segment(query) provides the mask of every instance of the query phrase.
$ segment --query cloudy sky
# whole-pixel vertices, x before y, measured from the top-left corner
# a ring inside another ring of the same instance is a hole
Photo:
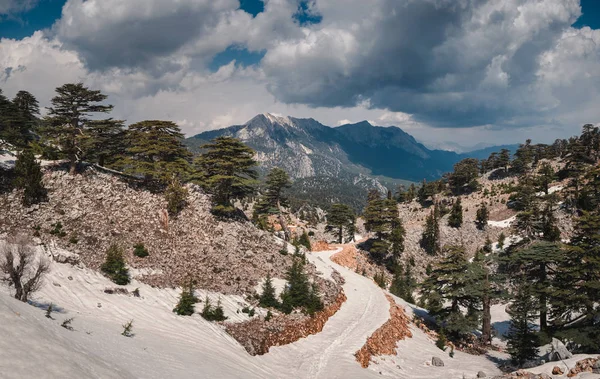
[[[21,88],[34,93],[45,107],[56,87],[68,82],[84,81],[90,87],[104,91],[115,108],[112,116],[133,122],[148,119],[175,120],[188,135],[244,122],[259,113],[267,112],[298,117],[311,117],[331,126],[364,120],[383,126],[397,125],[430,146],[449,147],[520,142],[529,137],[542,143],[576,134],[584,123],[600,123],[600,0],[200,0],[0,0],[0,88],[11,97]]]

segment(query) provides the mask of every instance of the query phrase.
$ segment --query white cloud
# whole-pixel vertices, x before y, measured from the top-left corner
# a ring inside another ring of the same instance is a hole
[[[323,16],[323,23],[302,28],[291,17],[297,9],[297,0],[268,0],[264,12],[254,18],[239,9],[237,0],[182,0],[168,3],[161,0],[69,0],[51,34],[37,33],[21,40],[0,39],[0,86],[9,96],[22,88],[34,93],[45,107],[54,93],[54,88],[68,82],[84,81],[88,86],[103,90],[115,106],[113,116],[133,122],[152,118],[176,120],[187,134],[243,123],[258,113],[268,112],[297,117],[311,117],[329,126],[366,120],[384,126],[397,125],[421,140],[437,146],[449,141],[467,146],[482,141],[511,144],[529,137],[546,142],[578,133],[581,124],[600,120],[600,31],[569,27],[580,12],[578,0],[517,0],[483,2],[434,0],[348,0],[343,6],[335,0],[316,0],[310,8]],[[206,68],[214,55],[232,44],[267,53],[261,65],[244,68],[232,62],[213,73]],[[0,13],[6,3],[0,0]],[[455,128],[435,128],[431,125]]]
[[[9,15],[21,12],[26,11],[32,8],[37,4],[39,0],[0,0],[0,15]]]

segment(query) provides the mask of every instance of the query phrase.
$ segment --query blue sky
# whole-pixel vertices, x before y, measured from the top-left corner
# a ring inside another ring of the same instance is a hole
[[[397,125],[434,148],[447,141],[465,145],[483,142],[514,143],[530,137],[545,142],[577,134],[582,124],[600,122],[600,0],[495,0],[467,2],[460,8],[445,0],[266,0],[240,0],[237,7],[234,0],[71,0],[62,12],[67,0],[0,0],[0,87],[9,97],[22,88],[34,93],[45,107],[58,85],[78,80],[106,92],[115,106],[114,117],[135,122],[149,117],[175,120],[187,134],[245,122],[258,113],[268,112],[299,117],[312,117],[330,126],[365,120],[384,126]]]

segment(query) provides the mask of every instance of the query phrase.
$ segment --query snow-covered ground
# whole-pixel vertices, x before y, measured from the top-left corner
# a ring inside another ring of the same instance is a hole
[[[489,221],[487,222],[489,226],[497,227],[501,228],[505,228],[510,227],[512,223],[516,220],[516,216],[513,216],[505,220],[499,221]]]
[[[354,356],[369,336],[389,318],[389,303],[381,289],[371,280],[331,262],[329,258],[338,250],[316,253],[307,253],[308,257],[327,278],[335,268],[345,279],[344,289],[347,299],[338,312],[330,318],[321,332],[288,345],[275,347],[266,355],[252,357],[218,325],[204,320],[198,315],[188,317],[176,316],[172,311],[179,294],[177,289],[157,289],[136,281],[126,287],[131,291],[139,287],[140,297],[104,293],[104,289],[116,287],[101,275],[84,268],[54,263],[43,288],[34,298],[39,307],[21,303],[8,296],[6,287],[1,288],[0,299],[0,378],[42,377],[79,378],[301,378],[374,378],[384,376],[400,378],[452,378],[473,377],[480,370],[491,376],[499,373],[491,357],[470,355],[459,352],[452,358],[435,347],[434,341],[418,328],[412,327],[413,338],[398,342],[397,356],[376,358],[368,369],[361,368]],[[249,316],[236,312],[246,304],[242,297],[208,294],[214,303],[219,296],[230,320],[243,320]],[[121,337],[122,325],[132,319],[134,338]],[[52,302],[57,310],[52,321],[44,317],[47,302]],[[68,331],[60,326],[61,322],[73,316],[74,331]],[[444,359],[445,367],[434,367],[429,364],[433,355]],[[395,298],[411,314],[422,310]],[[198,294],[202,299],[206,294],[199,290]]]

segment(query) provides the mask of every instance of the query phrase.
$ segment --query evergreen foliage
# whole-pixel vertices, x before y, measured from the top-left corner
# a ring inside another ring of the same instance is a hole
[[[177,177],[173,176],[168,186],[165,191],[165,198],[167,202],[167,209],[168,213],[172,216],[176,216],[184,209],[187,204],[188,190],[183,186],[181,182]]]
[[[189,161],[191,154],[183,144],[183,135],[177,125],[171,121],[148,120],[129,125],[126,134],[126,139],[129,145],[126,151],[126,156],[122,163],[127,173],[141,177],[148,183],[156,182],[164,185],[174,178],[181,179],[186,179],[191,171]]]
[[[464,247],[458,246],[447,246],[445,250],[445,256],[439,263],[434,266],[431,276],[426,280],[425,288],[428,293],[425,297],[428,301],[427,306],[431,314],[435,316],[451,336],[455,338],[460,338],[478,327],[478,323],[477,312],[481,296],[481,285],[482,274],[473,270],[466,257]],[[463,314],[461,307],[470,311],[468,317]],[[437,294],[433,298],[431,293]],[[444,306],[444,300],[448,305]]]
[[[194,288],[193,281],[190,280],[188,284],[183,288],[178,302],[176,306],[172,311],[178,315],[190,316],[194,314],[195,310],[195,305],[199,300],[194,294]]]
[[[424,229],[421,239],[421,247],[430,255],[436,255],[441,251],[440,245],[439,210],[436,204],[431,212],[426,218]]]
[[[113,109],[112,105],[104,105],[100,104],[108,97],[97,90],[91,90],[80,83],[75,84],[66,84],[56,89],[57,95],[51,101],[52,105],[48,110],[48,115],[44,120],[44,127],[40,130],[42,135],[50,144],[58,146],[62,155],[70,161],[70,171],[73,175],[76,171],[76,164],[86,155],[84,139],[89,138],[89,131],[92,124],[96,124],[102,121],[92,118],[99,113],[108,113]]]
[[[259,306],[266,308],[279,308],[280,304],[276,297],[276,293],[272,281],[270,274],[267,274],[265,281],[262,286],[262,292],[259,299]]]
[[[23,205],[30,206],[46,200],[47,198],[47,191],[42,182],[43,175],[40,164],[36,161],[31,149],[25,149],[18,156],[15,165],[15,173],[16,177],[15,182],[15,187],[23,190],[22,201]]]
[[[401,264],[397,264],[394,269],[394,276],[390,286],[389,291],[393,294],[401,298],[410,303],[415,303],[415,300],[413,296],[413,292],[416,287],[416,280],[412,277],[411,265],[406,265],[405,269]]]
[[[314,284],[310,284],[308,277],[304,271],[304,260],[295,258],[290,268],[286,274],[287,285],[281,295],[281,310],[285,313],[290,313],[296,308],[303,308],[305,312],[309,313],[321,310],[323,306],[318,292],[318,288]]]
[[[511,356],[513,361],[518,365],[522,365],[529,360],[536,358],[538,351],[538,340],[532,325],[530,323],[533,317],[532,310],[536,309],[533,299],[529,292],[529,286],[522,282],[518,287],[516,296],[508,311],[511,317],[511,324],[507,338],[508,351]]]
[[[459,196],[455,202],[454,202],[450,215],[448,219],[448,225],[451,227],[455,228],[459,228],[462,226],[463,220],[463,210],[460,197]]]
[[[478,229],[483,230],[486,228],[489,217],[489,212],[487,206],[483,201],[477,210],[476,215],[476,225]]]
[[[215,307],[211,305],[210,299],[206,296],[203,309],[201,313],[201,316],[208,321],[224,321],[228,318],[224,314],[224,310],[221,304],[220,297]]]
[[[195,162],[195,166],[198,171],[198,181],[207,191],[213,195],[213,212],[218,215],[225,216],[232,216],[235,210],[232,201],[246,197],[254,192],[258,174],[255,169],[257,162],[253,159],[254,151],[235,138],[229,137],[220,137],[202,147],[205,151]]]
[[[347,233],[352,239],[355,228],[356,217],[351,207],[345,204],[336,203],[332,205],[327,217],[327,223],[326,230],[336,232],[338,239],[338,243],[344,243],[344,237]]]
[[[130,280],[129,273],[128,269],[126,267],[126,263],[124,258],[122,249],[113,243],[109,248],[106,254],[105,262],[101,266],[101,271],[107,276],[115,283],[119,285],[124,285],[129,284]]]
[[[2,141],[20,149],[26,148],[33,139],[34,135],[34,131],[38,123],[39,107],[37,99],[27,91],[19,91],[13,100],[11,101],[3,95],[1,88],[0,90],[0,148],[2,148]]]
[[[306,231],[303,231],[303,232],[300,236],[297,241],[297,245],[299,246],[303,246],[309,251],[311,251],[311,246],[310,239]]]
[[[143,243],[139,243],[135,245],[134,246],[134,250],[133,254],[138,257],[141,258],[147,257],[149,254],[148,250],[147,249],[144,245]]]
[[[479,186],[477,179],[479,175],[479,160],[472,158],[466,158],[454,165],[454,171],[448,175],[448,179],[450,187],[455,193],[471,192],[476,190]]]

